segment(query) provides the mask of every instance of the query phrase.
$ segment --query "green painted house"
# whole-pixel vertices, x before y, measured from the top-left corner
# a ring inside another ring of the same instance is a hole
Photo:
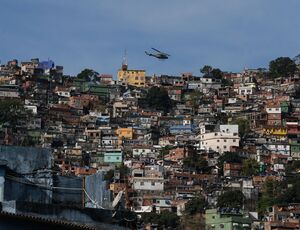
[[[92,84],[94,85],[90,85],[89,88],[88,92],[91,94],[96,95],[105,100],[108,100],[110,93],[110,87],[106,85],[100,85]]]
[[[291,156],[294,158],[300,158],[300,143],[295,141],[296,142],[292,142],[290,143],[291,149]]]
[[[290,108],[290,106],[289,102],[285,101],[281,101],[283,102],[280,102],[281,112],[284,113],[288,113]]]
[[[113,150],[107,150],[104,154],[104,163],[115,164],[121,164],[123,160],[123,154],[121,150],[115,149],[111,149]]]
[[[250,218],[246,217],[236,209],[230,209],[224,208],[222,209],[209,209],[205,211],[206,230],[250,230],[251,228],[252,221]]]

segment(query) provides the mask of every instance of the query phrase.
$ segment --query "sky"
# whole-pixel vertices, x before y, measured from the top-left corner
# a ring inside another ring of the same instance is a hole
[[[241,71],[245,68],[268,67],[269,62],[281,56],[287,56],[292,58],[300,53],[299,0],[180,0],[153,0],[149,1],[135,0],[10,0],[0,0],[0,59],[3,64],[12,59],[27,61],[37,56],[41,60],[51,59],[58,65],[64,65],[64,74],[75,75],[85,68],[90,68],[100,73],[106,73],[115,75],[120,67],[126,50],[129,69],[145,69],[147,75],[158,74],[168,74],[179,75],[185,72],[192,72],[195,76],[200,75],[200,68],[207,64],[225,71]],[[171,55],[170,59],[162,61],[145,55],[144,51],[149,50],[154,47]]]

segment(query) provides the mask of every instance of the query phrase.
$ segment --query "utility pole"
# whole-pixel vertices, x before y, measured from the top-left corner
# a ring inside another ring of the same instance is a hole
[[[85,207],[85,175],[82,179],[82,209],[86,208]]]

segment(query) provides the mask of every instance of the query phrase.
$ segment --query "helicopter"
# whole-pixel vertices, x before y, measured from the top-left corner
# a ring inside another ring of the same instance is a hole
[[[146,55],[155,57],[159,59],[168,59],[168,58],[170,55],[166,53],[162,52],[157,49],[153,48],[150,48],[155,51],[157,52],[155,53],[150,53],[146,51],[145,52]]]

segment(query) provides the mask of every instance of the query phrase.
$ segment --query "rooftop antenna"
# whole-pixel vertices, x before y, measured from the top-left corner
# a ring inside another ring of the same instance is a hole
[[[127,59],[127,51],[125,48],[125,50],[122,63],[122,70],[127,70],[128,66]]]

